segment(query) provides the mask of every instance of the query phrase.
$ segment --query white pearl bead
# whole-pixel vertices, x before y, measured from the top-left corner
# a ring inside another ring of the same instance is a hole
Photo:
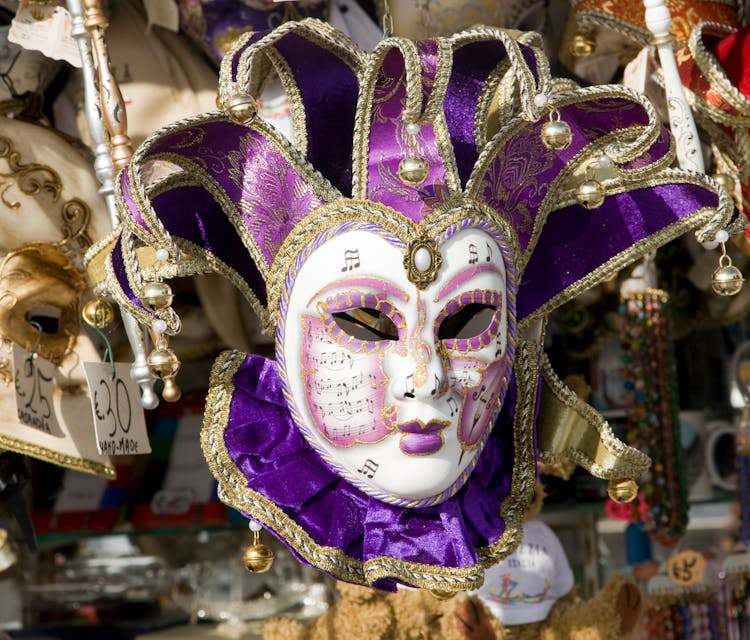
[[[607,168],[611,167],[612,163],[611,159],[606,154],[602,153],[599,157],[598,159],[598,163],[601,168]]]
[[[719,246],[719,242],[714,240],[715,241],[707,241],[702,243],[703,248],[710,251],[715,249]]]
[[[160,261],[167,261],[169,258],[169,253],[167,249],[163,248],[160,248],[156,250],[155,255],[156,259]]]
[[[167,323],[162,319],[158,319],[154,321],[152,328],[153,328],[154,332],[159,333],[164,333],[167,328]]]
[[[414,265],[418,271],[423,272],[427,271],[430,267],[432,262],[432,258],[430,252],[424,247],[419,247],[415,252],[413,257],[414,261]]]
[[[250,530],[254,532],[260,532],[262,529],[262,525],[254,520],[250,520],[248,524]]]
[[[536,107],[541,108],[545,107],[548,103],[548,98],[545,94],[539,93],[534,96],[534,103]]]
[[[729,237],[728,231],[724,230],[720,230],[716,233],[715,240],[720,243],[724,243],[728,241]]]
[[[406,130],[408,134],[413,136],[417,135],[420,131],[420,125],[416,123],[412,122],[411,122],[406,125]]]

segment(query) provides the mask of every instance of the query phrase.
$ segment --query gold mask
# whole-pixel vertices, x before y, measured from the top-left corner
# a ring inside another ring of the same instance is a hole
[[[42,357],[58,365],[72,350],[79,331],[79,311],[81,294],[86,288],[85,276],[78,271],[58,245],[50,243],[30,243],[10,252],[0,265],[0,333],[4,339],[10,340],[30,351],[36,346],[36,352]],[[30,321],[37,321],[43,328],[41,333]]]

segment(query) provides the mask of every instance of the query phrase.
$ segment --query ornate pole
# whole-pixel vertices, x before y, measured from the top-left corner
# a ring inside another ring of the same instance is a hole
[[[670,33],[671,15],[663,0],[643,0],[645,11],[645,23],[654,36],[652,42],[657,48],[664,79],[671,129],[676,141],[677,158],[681,168],[705,173],[703,158],[697,131],[690,107],[686,99],[684,89],[677,68],[673,47],[674,38]]]
[[[67,4],[72,17],[72,35],[77,41],[83,62],[84,100],[87,121],[94,146],[95,159],[94,164],[95,172],[101,184],[99,192],[103,195],[113,228],[119,223],[114,196],[114,173],[126,165],[132,154],[132,145],[126,133],[127,124],[123,97],[110,67],[104,35],[107,23],[98,0],[85,0],[85,18],[81,0],[68,0]],[[144,333],[137,321],[129,314],[121,312],[126,333],[134,355],[131,376],[141,387],[141,405],[148,410],[158,406],[158,398],[153,389],[154,382],[146,362],[146,347]],[[105,142],[104,125],[109,133],[111,145]]]

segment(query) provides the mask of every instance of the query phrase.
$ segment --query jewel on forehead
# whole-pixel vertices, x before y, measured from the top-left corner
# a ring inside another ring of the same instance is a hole
[[[439,248],[434,240],[425,236],[421,236],[412,240],[408,246],[404,258],[404,264],[409,280],[420,289],[424,289],[437,278],[438,272],[442,263],[442,258]]]

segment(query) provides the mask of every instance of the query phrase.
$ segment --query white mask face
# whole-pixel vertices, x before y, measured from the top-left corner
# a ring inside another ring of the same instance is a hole
[[[512,359],[514,319],[508,310],[506,272],[503,254],[494,238],[483,230],[469,227],[452,235],[439,248],[443,260],[436,279],[421,291],[408,279],[404,264],[404,249],[383,235],[357,230],[334,236],[312,252],[301,267],[292,286],[285,321],[278,334],[278,359],[291,395],[292,413],[305,436],[331,467],[372,496],[391,502],[418,505],[436,504],[448,498],[466,481],[483,447],[506,392]]]

